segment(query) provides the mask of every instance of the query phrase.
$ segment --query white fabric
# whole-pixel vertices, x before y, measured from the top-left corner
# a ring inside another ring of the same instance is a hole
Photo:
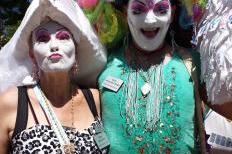
[[[100,43],[91,26],[88,20],[85,16],[82,11],[74,0],[33,0],[30,5],[20,25],[14,35],[8,43],[1,49],[0,54],[0,91],[4,90],[10,86],[14,85],[35,84],[32,82],[28,83],[32,72],[32,63],[29,57],[29,46],[31,33],[45,18],[47,16],[69,29],[73,35],[77,45],[78,58],[79,70],[77,80],[81,85],[91,86],[95,85],[97,76],[104,66],[106,62],[106,53],[104,47]],[[27,80],[27,83],[23,83],[23,81]]]
[[[202,80],[206,82],[207,93],[209,101],[213,104],[220,104],[226,102],[232,102],[232,0],[209,0],[204,17],[199,25],[199,30],[197,36],[198,43],[199,47],[199,51],[201,55],[202,70]]]
[[[219,114],[211,110],[210,110],[206,116],[205,122],[204,122],[205,124],[205,128],[206,134],[216,133],[217,134],[228,137],[232,138],[232,122],[230,122],[225,118]]]
[[[215,134],[225,137],[228,141],[228,138],[232,139],[232,122],[228,120],[219,114],[211,110],[210,110],[206,116],[205,121],[204,120],[206,134],[210,135]],[[208,141],[209,144],[212,145],[212,149],[218,149],[219,152],[223,152],[230,151],[230,154],[232,151],[232,147],[228,147],[224,145],[225,146],[219,145],[221,144],[212,143]],[[225,151],[223,151],[224,149]]]

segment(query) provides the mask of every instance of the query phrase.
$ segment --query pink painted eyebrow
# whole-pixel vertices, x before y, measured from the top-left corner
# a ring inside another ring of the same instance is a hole
[[[156,2],[158,0],[145,0],[146,4],[145,3],[140,1],[141,0],[135,0],[131,3],[136,2],[140,3],[144,5],[151,3],[152,4],[156,3]],[[157,3],[163,2],[169,2],[169,0],[162,0],[158,2]]]
[[[41,28],[35,31],[37,32],[34,34],[38,35],[36,34],[40,32],[40,31],[44,31],[48,32],[48,30],[44,28]],[[56,31],[64,30],[68,30],[66,29],[62,27],[63,28],[56,29]]]
[[[61,29],[57,29],[58,34],[60,34],[60,33],[65,31],[66,32],[69,34],[71,33],[65,28],[59,28]]]
[[[147,11],[150,9],[154,9],[158,4],[158,6],[163,5],[165,5],[165,7],[168,7],[167,4],[169,1],[170,0],[162,0],[158,2],[155,4],[155,1],[157,0],[146,0],[146,4],[144,3],[139,0],[134,0],[132,3],[132,9],[137,9],[141,7],[143,10],[144,11],[146,12]]]
[[[168,3],[169,0],[162,0],[158,2],[155,2],[158,0],[146,0],[147,6],[148,4],[148,9],[153,9],[155,6],[164,4]]]

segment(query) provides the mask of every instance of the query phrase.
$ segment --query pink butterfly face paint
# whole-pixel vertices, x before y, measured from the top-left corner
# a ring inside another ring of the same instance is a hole
[[[33,32],[32,36],[32,40],[34,55],[36,59],[38,66],[45,72],[63,71],[67,71],[70,70],[75,61],[75,48],[74,41],[70,33],[66,28],[59,24],[55,22],[50,21],[50,22],[44,24],[36,28]]]
[[[171,8],[169,0],[130,0],[129,5],[127,10],[128,16],[128,22],[129,26],[134,42],[141,48],[146,51],[153,51],[157,49],[162,45],[171,21]]]

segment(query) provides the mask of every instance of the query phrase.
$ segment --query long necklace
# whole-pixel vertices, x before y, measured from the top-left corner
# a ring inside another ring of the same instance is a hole
[[[137,99],[142,99],[144,103],[143,105],[145,106],[146,110],[146,120],[144,121],[146,125],[146,129],[149,130],[153,130],[157,121],[159,120],[160,108],[160,103],[163,98],[162,99],[163,93],[162,95],[163,85],[163,78],[162,73],[163,67],[162,63],[161,65],[151,67],[151,68],[147,71],[152,72],[151,75],[150,80],[144,80],[144,84],[140,87],[138,84],[138,80],[139,76],[142,78],[139,72],[138,71],[130,70],[128,77],[128,88],[125,93],[126,97],[126,112],[131,115],[129,116],[134,120],[132,120],[135,125],[138,125],[138,123],[142,122],[138,119],[135,118],[139,117],[138,108],[141,106],[138,106]],[[138,93],[137,89],[139,88],[143,96],[142,98],[138,98]]]
[[[164,65],[162,62],[158,65],[152,65],[143,72],[139,72],[138,66],[134,65],[136,64],[134,61],[133,65],[127,65],[123,66],[122,74],[122,78],[126,77],[125,83],[122,89],[122,95],[119,101],[120,103],[120,113],[123,118],[125,118],[126,122],[124,126],[126,135],[132,139],[132,143],[135,144],[138,149],[139,153],[161,153],[165,151],[173,150],[175,144],[177,140],[179,140],[180,134],[179,136],[180,129],[179,125],[176,121],[176,117],[180,114],[175,102],[178,102],[178,98],[174,96],[175,86],[175,77],[176,72],[174,66],[171,70],[169,67],[168,75],[165,75],[165,81],[164,78]],[[151,86],[150,92],[146,96],[142,93],[141,89],[147,81]],[[143,81],[142,83],[138,81]]]
[[[141,67],[141,63],[145,63],[148,61],[146,60],[141,61],[139,58],[141,57],[135,54],[134,55],[132,60],[136,62],[132,62],[135,63],[136,71],[140,77],[144,80],[144,84],[140,87],[141,92],[144,98],[144,100],[146,104],[146,124],[147,129],[151,130],[154,129],[154,126],[159,119],[160,109],[160,102],[162,101],[163,91],[162,93],[163,87],[163,63],[161,60],[160,64],[154,64],[152,65],[148,63],[149,69],[148,67],[146,71],[144,71],[142,65]],[[136,51],[133,52],[137,53]],[[140,68],[141,69],[136,69],[138,68]]]
[[[61,124],[56,116],[54,111],[53,110],[51,106],[48,102],[47,99],[41,89],[36,85],[33,89],[37,98],[38,98],[40,104],[46,115],[48,119],[50,124],[51,124],[51,127],[54,131],[61,145],[61,147],[64,153],[67,154],[74,154],[75,152],[75,147],[74,143],[71,143]],[[72,115],[72,125],[74,126],[74,115]],[[73,98],[72,99],[72,108],[73,108]],[[72,114],[74,113],[74,109],[73,109],[72,110]]]

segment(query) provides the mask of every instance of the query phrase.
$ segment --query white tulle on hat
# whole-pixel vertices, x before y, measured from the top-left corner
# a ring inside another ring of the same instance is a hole
[[[200,24],[199,25],[199,29],[197,37],[199,49],[201,56],[201,60],[202,68],[201,66],[202,76],[202,80],[206,83],[207,93],[209,101],[213,104],[217,104],[227,102],[231,102],[232,98],[232,0],[209,0],[207,5],[205,14]]]
[[[39,26],[44,19],[48,17],[62,25],[71,31],[78,47],[77,46],[78,59],[77,59],[79,66],[78,70],[77,81],[82,85],[89,85],[87,86],[95,85],[97,76],[103,68],[106,62],[106,53],[105,49],[99,41],[92,28],[88,20],[80,8],[74,0],[33,0],[30,5],[20,25],[15,33],[11,39],[0,51],[0,92],[13,85],[16,86],[30,84],[34,84],[34,82],[30,82],[30,76],[32,73],[32,62],[29,56],[29,50],[30,40],[31,34],[34,29]]]

